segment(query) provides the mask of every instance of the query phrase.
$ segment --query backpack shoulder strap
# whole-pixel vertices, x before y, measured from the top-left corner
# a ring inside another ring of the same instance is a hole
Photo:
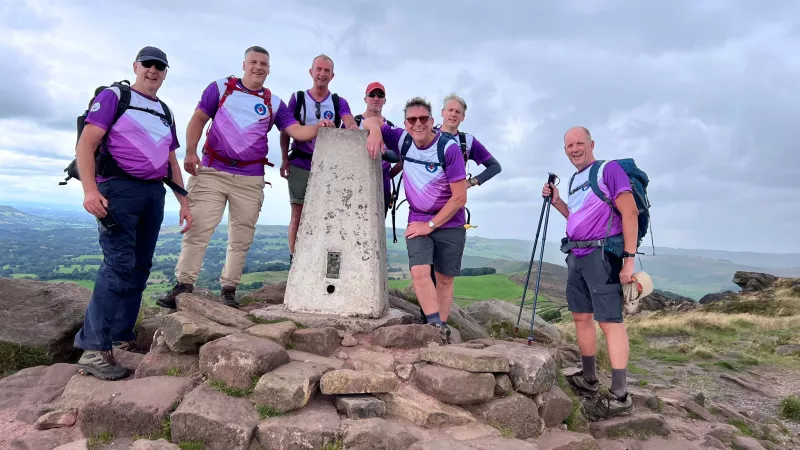
[[[437,155],[441,166],[444,171],[446,169],[445,152],[448,144],[450,140],[450,138],[444,135],[440,135],[437,144]]]
[[[126,84],[128,80],[123,80],[126,82],[118,82],[113,84],[112,87],[116,87],[119,89],[120,95],[116,111],[112,125],[117,122],[117,121],[125,112],[129,108],[131,99],[131,89],[129,84]]]
[[[387,119],[386,122],[390,127],[395,127],[395,126],[391,121]]]
[[[272,121],[273,119],[273,112],[272,103],[271,92],[265,85],[263,88],[263,95],[265,106],[267,107],[268,111],[268,116],[267,120]]]
[[[409,135],[406,131],[405,136],[403,143],[401,147],[401,159],[404,159],[410,148],[413,143],[413,139],[410,134]]]
[[[294,110],[294,117],[301,125],[305,125],[305,96],[303,90],[296,91],[296,102]],[[303,113],[301,116],[301,109]]]
[[[465,165],[466,164],[468,163],[467,144],[466,136],[464,132],[459,131],[458,133],[459,141],[460,146]]]
[[[614,207],[612,203],[601,190],[598,183],[598,175],[599,171],[603,170],[608,161],[597,161],[591,166],[589,176],[589,182],[592,189],[595,194],[604,202],[610,206]]]
[[[340,104],[339,97],[337,93],[333,93],[331,97],[333,103],[334,111],[334,123],[336,128],[339,128],[341,125],[340,108]]]
[[[168,107],[164,102],[163,100],[159,99],[158,100],[167,119],[168,125],[170,128],[173,124],[173,118],[171,110]]]
[[[225,90],[221,94],[220,99],[218,105],[218,109],[222,107],[226,100],[232,93],[237,88],[238,78],[232,75],[228,77],[227,76],[227,80],[225,84]]]

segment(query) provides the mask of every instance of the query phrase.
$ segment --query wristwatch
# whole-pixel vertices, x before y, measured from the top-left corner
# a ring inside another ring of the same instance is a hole
[[[479,184],[477,178],[471,177],[469,180],[469,182],[471,186],[475,186]]]
[[[435,225],[433,221],[431,219],[428,223],[428,225],[431,229],[431,230],[435,229]]]
[[[628,258],[635,258],[635,253],[630,253],[626,251],[623,251],[622,257],[623,259]]]

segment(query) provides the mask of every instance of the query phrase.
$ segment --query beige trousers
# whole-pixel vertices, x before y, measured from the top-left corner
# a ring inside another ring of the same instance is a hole
[[[205,253],[211,237],[221,221],[227,201],[229,205],[228,218],[228,244],[225,262],[220,279],[220,284],[224,287],[237,287],[240,281],[246,257],[254,238],[256,224],[263,204],[265,180],[262,176],[249,176],[235,175],[208,167],[199,167],[197,176],[190,176],[187,186],[190,210],[193,218],[192,228],[183,235],[181,252],[176,268],[176,278],[180,283],[194,284],[201,269]]]

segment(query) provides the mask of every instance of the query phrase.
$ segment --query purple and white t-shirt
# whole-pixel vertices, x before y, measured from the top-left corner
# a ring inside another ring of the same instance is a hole
[[[160,180],[168,175],[169,153],[179,147],[174,120],[171,111],[165,112],[157,99],[131,89],[130,107],[149,109],[172,118],[172,127],[160,117],[144,111],[129,109],[112,125],[121,94],[117,86],[105,89],[98,94],[91,106],[85,122],[101,128],[107,132],[106,141],[108,151],[124,171],[136,178],[148,180]],[[99,176],[95,179],[99,182],[108,180]]]
[[[567,235],[570,240],[577,241],[603,239],[606,235],[609,216],[613,214],[611,229],[607,236],[613,236],[622,233],[622,224],[620,216],[612,211],[612,208],[602,201],[592,190],[588,183],[591,164],[576,174],[572,183],[573,189],[585,185],[582,189],[568,196],[568,202],[569,216],[567,220]],[[598,185],[607,198],[615,202],[620,193],[631,190],[629,178],[620,165],[613,160],[605,164],[602,170],[598,170]],[[580,257],[590,254],[595,248],[576,249],[571,250],[576,257]]]
[[[320,101],[320,118],[318,119],[316,115],[316,101],[311,95],[310,90],[305,90],[305,108],[300,110],[302,115],[304,113],[302,122],[306,125],[314,125],[322,119],[334,120],[335,115],[334,106],[330,91],[324,99]],[[309,154],[313,154],[316,138],[310,141],[292,141],[291,149],[297,149]],[[311,160],[303,158],[296,157],[290,160],[290,164],[309,171],[311,167]],[[343,97],[339,96],[339,112],[341,117],[352,114],[348,103]],[[292,93],[288,105],[288,109],[292,115],[297,104],[296,93]]]
[[[467,154],[469,159],[473,160],[476,164],[481,165],[486,161],[492,158],[493,156],[479,140],[469,133],[464,133],[465,137]],[[458,135],[456,135],[456,140],[458,140]]]
[[[246,92],[234,90],[225,101],[221,109],[218,107],[221,96],[225,91],[227,79],[223,78],[210,83],[204,91],[196,108],[213,118],[205,143],[217,153],[229,159],[244,161],[262,160],[268,153],[268,133],[274,123],[281,130],[297,123],[284,102],[272,92],[271,96],[272,114],[271,118],[263,98],[252,94],[238,81],[237,86]],[[254,176],[264,176],[264,164],[255,164],[231,166],[216,160],[212,164],[212,168],[237,175]],[[201,164],[207,167],[210,160],[209,156],[205,155]],[[263,95],[263,89],[255,93]]]
[[[439,166],[420,164],[405,160],[403,166],[404,190],[409,206],[409,222],[427,222],[435,216],[453,195],[449,184],[466,180],[466,175],[463,157],[458,144],[455,140],[451,139],[445,149],[445,171]],[[437,149],[438,141],[441,134],[438,130],[435,137],[426,148],[417,148],[413,142],[405,157],[420,161],[434,163],[439,163]],[[397,128],[384,124],[381,129],[385,145],[399,154],[407,131],[402,128]],[[462,207],[449,221],[437,227],[442,228],[452,228],[464,226],[466,222],[465,211]]]

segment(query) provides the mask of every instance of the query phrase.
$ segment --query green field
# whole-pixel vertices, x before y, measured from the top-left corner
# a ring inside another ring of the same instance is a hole
[[[78,284],[80,286],[91,290],[94,286],[94,281],[88,280],[78,280],[58,279],[51,279],[53,280],[48,280],[48,282],[56,283],[57,282],[62,282]]]
[[[19,279],[20,278],[31,278],[35,279],[39,277],[38,276],[34,274],[16,273],[15,274],[11,274],[11,278]]]
[[[73,257],[72,260],[77,261],[83,261],[89,259],[103,259],[103,255],[79,255],[81,256]]]
[[[499,274],[491,274],[493,275],[471,276],[463,276],[455,278],[455,284],[454,295],[458,297],[467,298],[478,300],[483,300],[492,298],[506,300],[520,300],[522,293],[522,287],[511,281],[507,275]],[[410,282],[410,280],[389,280],[389,288],[404,289]]]
[[[85,271],[91,269],[99,269],[99,265],[95,264],[89,264],[81,265],[77,264],[75,265],[64,266],[62,265],[58,266],[57,271],[59,273],[72,273],[76,271]]]
[[[279,271],[275,272],[255,272],[243,274],[240,283],[243,284],[249,284],[257,282],[262,282],[265,284],[275,284],[288,279],[288,271]]]

